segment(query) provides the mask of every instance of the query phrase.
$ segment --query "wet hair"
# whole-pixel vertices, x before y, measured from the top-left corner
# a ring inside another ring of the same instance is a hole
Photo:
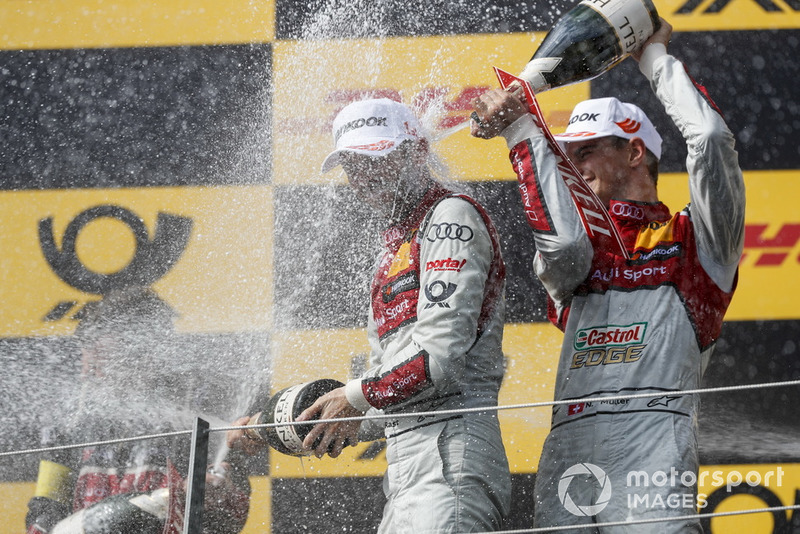
[[[659,166],[659,161],[653,153],[648,149],[646,149],[646,158],[645,162],[648,170],[648,172],[654,183],[656,186],[658,182]]]

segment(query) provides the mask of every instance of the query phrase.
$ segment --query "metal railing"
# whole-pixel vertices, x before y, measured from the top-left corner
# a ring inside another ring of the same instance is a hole
[[[210,427],[209,423],[200,417],[196,417],[192,430],[179,431],[50,447],[0,452],[0,458],[19,455],[40,453],[168,437],[187,435],[191,436],[189,469],[187,480],[183,534],[198,534],[202,532],[206,476],[208,465],[209,438],[211,433],[248,429],[308,425],[334,422],[410,418],[430,415],[429,412],[407,412],[409,413],[373,414],[365,416],[297,422],[287,422],[246,425]],[[656,518],[627,521],[501,531],[502,534],[553,532],[564,530],[644,524],[741,515],[795,510],[792,521],[800,524],[800,505],[697,514],[690,516]],[[444,410],[437,410],[437,414],[444,415],[535,408],[569,404],[618,400],[626,400],[663,397],[664,391],[653,393],[644,393],[516,404]],[[684,395],[707,394],[745,390],[800,386],[800,380],[694,389],[668,392],[671,395]]]

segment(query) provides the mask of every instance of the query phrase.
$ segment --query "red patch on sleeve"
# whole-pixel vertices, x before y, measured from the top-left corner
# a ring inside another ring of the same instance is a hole
[[[364,380],[362,384],[362,390],[367,401],[373,406],[380,409],[399,403],[409,398],[432,385],[429,375],[428,352],[421,351],[414,357],[381,376],[370,379]]]

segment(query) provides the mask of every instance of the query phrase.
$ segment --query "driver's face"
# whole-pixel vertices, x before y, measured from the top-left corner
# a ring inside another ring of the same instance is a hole
[[[391,212],[393,204],[396,200],[395,196],[400,182],[405,176],[406,167],[410,163],[405,148],[401,147],[384,156],[376,157],[348,152],[341,153],[340,162],[350,183],[359,199],[382,212]]]
[[[611,200],[628,198],[628,187],[630,183],[630,168],[627,164],[630,150],[630,143],[610,137],[606,137],[566,143],[566,153],[587,183],[607,208]]]

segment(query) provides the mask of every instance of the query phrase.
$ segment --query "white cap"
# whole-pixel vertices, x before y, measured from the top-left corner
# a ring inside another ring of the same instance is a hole
[[[576,105],[572,113],[565,133],[554,135],[555,139],[561,143],[611,136],[615,136],[627,139],[638,137],[642,139],[647,149],[651,151],[658,160],[661,156],[662,139],[645,113],[638,107],[629,103],[624,103],[613,97],[586,100]]]
[[[416,140],[424,138],[418,120],[407,106],[386,98],[354,102],[342,109],[334,120],[333,127],[335,150],[328,155],[322,164],[322,172],[327,172],[339,164],[341,152],[346,151],[378,157],[388,154],[399,146],[404,140]]]

